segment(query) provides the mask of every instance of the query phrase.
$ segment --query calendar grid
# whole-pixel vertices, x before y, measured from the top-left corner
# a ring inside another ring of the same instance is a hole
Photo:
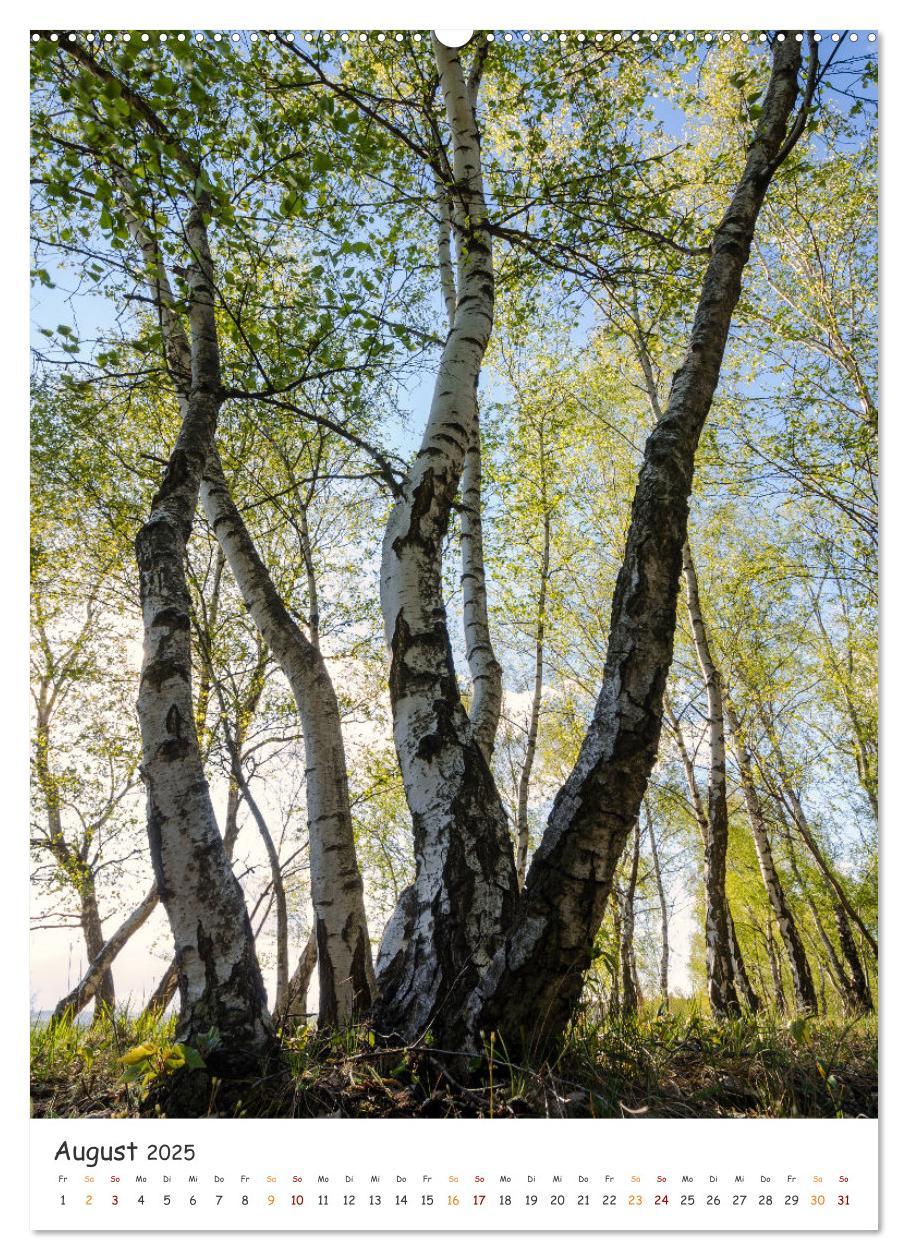
[[[477,1125],[469,1121],[422,1121],[416,1127],[393,1121],[246,1121],[229,1125],[171,1120],[99,1126],[90,1121],[32,1122],[32,1222],[40,1230],[192,1229],[357,1230],[623,1230],[704,1229],[866,1230],[876,1228],[877,1121],[737,1121],[561,1122],[557,1145],[546,1120]]]

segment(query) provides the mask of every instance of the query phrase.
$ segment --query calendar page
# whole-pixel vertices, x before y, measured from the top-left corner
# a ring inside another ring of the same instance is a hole
[[[863,29],[507,28],[345,27],[322,5],[306,27],[175,27],[32,29],[19,52],[30,60],[31,230],[31,1227],[32,1231],[865,1231],[877,1229],[878,801],[877,642],[877,31]]]

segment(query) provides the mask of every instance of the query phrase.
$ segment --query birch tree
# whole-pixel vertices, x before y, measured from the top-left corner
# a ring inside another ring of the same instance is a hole
[[[819,358],[833,362],[849,398],[839,427],[871,432],[874,357],[862,334],[868,304],[854,291],[852,328],[836,309],[869,245],[858,202],[849,205],[851,271],[810,252],[801,187],[826,160],[819,144],[804,145],[823,76],[814,39],[779,31],[768,56],[715,48],[695,85],[693,49],[509,47],[501,40],[459,52],[427,39],[333,49],[328,41],[251,41],[201,60],[195,49],[90,46],[82,39],[37,51],[36,252],[58,249],[117,306],[108,336],[82,363],[74,329],[53,336],[77,379],[66,397],[95,397],[104,439],[133,497],[146,643],[139,705],[154,875],[88,950],[95,959],[63,1010],[99,997],[117,953],[163,902],[176,949],[151,1003],[160,1010],[180,984],[180,1036],[214,1049],[213,1071],[247,1072],[304,1019],[316,964],[322,1029],[370,1021],[381,1037],[440,1046],[446,1071],[462,1073],[493,1031],[512,1053],[551,1051],[579,1011],[602,1018],[605,969],[616,1019],[654,993],[669,1006],[669,907],[705,853],[704,939],[692,945],[698,986],[704,945],[710,1006],[724,1017],[772,1003],[816,1010],[815,976],[853,1012],[873,1007],[872,817],[876,800],[872,633],[867,557],[852,537],[836,546],[833,521],[867,513],[873,490],[847,495],[849,442],[872,480],[870,440],[843,438],[835,470],[821,467],[835,443],[806,428],[810,459],[795,460],[761,407],[763,338],[773,338],[772,369],[813,410]],[[285,753],[263,752],[251,716],[279,725]],[[652,103],[656,86],[692,123],[683,137]],[[54,773],[50,762],[35,773],[47,831]],[[269,1017],[260,969],[275,962],[276,997]],[[831,808],[829,781],[845,765],[847,786]],[[370,935],[390,909],[373,973]],[[698,751],[705,694],[708,770]],[[795,379],[807,363],[811,397]]]
[[[391,654],[390,696],[396,745],[413,825],[416,880],[400,901],[384,933],[378,960],[380,1025],[406,1036],[418,1035],[431,1025],[438,1040],[455,1045],[463,1039],[463,1006],[507,928],[516,902],[516,871],[506,820],[485,756],[476,741],[459,697],[441,598],[441,549],[454,497],[475,430],[477,376],[492,328],[494,281],[482,176],[480,138],[472,94],[458,54],[435,40],[433,46],[450,135],[451,197],[458,203],[452,223],[460,224],[457,305],[441,359],[423,443],[407,474],[401,497],[391,512],[383,544],[381,586],[383,620]]]
[[[792,31],[773,45],[773,66],[759,121],[729,208],[715,232],[687,355],[674,377],[662,424],[657,425],[648,441],[629,528],[624,561],[616,583],[602,692],[577,765],[556,799],[543,841],[533,861],[517,922],[482,979],[475,1017],[482,1026],[499,1028],[507,1040],[519,1042],[529,1033],[545,1041],[562,1030],[577,1000],[620,851],[637,814],[658,746],[663,689],[672,651],[677,593],[696,447],[718,380],[725,344],[759,212],[776,169],[792,149],[804,127],[816,70],[816,54],[812,52],[805,98],[796,114],[801,51]]]

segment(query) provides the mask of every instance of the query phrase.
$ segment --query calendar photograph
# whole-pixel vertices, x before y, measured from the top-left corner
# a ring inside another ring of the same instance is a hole
[[[242,1120],[253,1125],[202,1125],[209,1169],[261,1121],[778,1121],[806,1138],[811,1120],[876,1137],[878,983],[877,34],[863,30],[187,30],[33,30],[30,37],[31,255],[31,652],[30,1001],[32,1133],[47,1132],[54,1207],[69,1212],[76,1172],[107,1212],[107,1160],[131,1159],[127,1131],[158,1143],[153,1121]],[[848,1213],[848,1186],[786,1188],[799,1221]],[[512,1192],[495,1184],[445,1207],[508,1220]],[[280,1182],[274,1211],[317,1213],[317,1197]],[[607,1210],[608,1187],[580,1187],[573,1214]],[[436,1212],[436,1188],[404,1191],[400,1212]],[[491,1126],[518,1146],[533,1125]],[[603,1126],[581,1126],[591,1152]]]

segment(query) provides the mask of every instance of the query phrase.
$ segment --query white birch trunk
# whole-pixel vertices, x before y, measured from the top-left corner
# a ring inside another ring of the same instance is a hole
[[[502,706],[502,671],[492,646],[486,589],[482,516],[482,477],[481,434],[477,404],[469,442],[464,459],[461,489],[461,577],[465,647],[473,690],[470,711],[470,723],[475,738],[487,762],[491,762]],[[438,261],[440,282],[451,332],[457,311],[457,281],[451,254],[451,235],[455,219],[451,200],[440,179],[436,175],[436,200],[438,219]],[[456,218],[462,233],[464,216],[461,212]],[[471,107],[475,108],[475,97],[470,95]]]
[[[395,743],[414,832],[415,884],[404,893],[384,934],[377,965],[380,988],[379,1025],[409,1039],[431,1028],[440,1045],[463,1041],[461,1006],[503,938],[516,902],[516,875],[506,820],[486,759],[460,701],[445,618],[441,584],[441,553],[457,488],[475,434],[478,374],[492,328],[494,287],[476,117],[457,52],[435,41],[434,48],[451,136],[454,214],[459,250],[457,304],[441,359],[423,442],[408,471],[402,495],[391,514],[384,538],[381,579],[382,612],[392,658],[390,688]]]
[[[614,593],[602,690],[577,763],[555,801],[543,839],[531,865],[515,925],[482,978],[465,1022],[475,1032],[496,1027],[510,1046],[548,1046],[561,1035],[578,1000],[624,841],[635,820],[658,749],[664,685],[672,655],[679,579],[697,445],[718,381],[728,333],[760,209],[777,165],[797,140],[798,126],[788,135],[789,119],[797,98],[801,55],[794,31],[773,45],[773,67],[760,118],[730,205],[715,234],[685,360],[674,376],[665,413],[647,441],[621,568]]]
[[[173,932],[181,998],[179,1039],[194,1043],[216,1030],[219,1041],[207,1058],[212,1069],[225,1076],[253,1070],[275,1042],[243,893],[230,867],[212,806],[197,739],[191,680],[190,599],[184,572],[186,542],[190,536],[204,464],[213,439],[219,409],[220,372],[214,314],[214,283],[202,208],[195,205],[186,222],[186,237],[194,258],[189,274],[191,384],[180,433],[147,521],[136,540],[144,630],[144,654],[137,708],[142,738],[142,775],[146,785],[149,844],[158,890]]]
[[[466,652],[473,688],[469,717],[474,737],[487,762],[491,763],[502,706],[502,670],[491,641],[485,575],[481,491],[482,475],[480,431],[477,413],[474,419],[472,437],[465,456],[461,492],[461,543],[463,618]]]
[[[313,642],[308,639],[283,602],[231,496],[213,443],[207,456],[201,482],[201,501],[248,610],[270,651],[288,679],[299,712],[307,759],[307,810],[310,841],[310,880],[318,950],[320,1003],[319,1022],[323,1027],[343,1026],[364,1016],[375,995],[375,981],[362,884],[355,848],[344,745],[336,694],[318,643],[318,608],[304,512],[301,520],[303,556],[310,585]],[[145,256],[154,298],[161,314],[171,373],[184,415],[190,403],[185,387],[188,374],[189,345],[154,244],[137,224],[134,229]],[[282,1006],[287,998],[282,974],[279,995]],[[266,839],[272,869],[276,860]]]
[[[336,696],[324,659],[303,632],[282,601],[230,495],[215,451],[210,452],[202,483],[202,502],[254,623],[289,681],[300,717],[307,760],[306,792],[310,847],[310,879],[319,958],[320,1025],[341,1027],[363,1016],[372,1002],[375,984],[361,878],[354,842],[343,735]]]

